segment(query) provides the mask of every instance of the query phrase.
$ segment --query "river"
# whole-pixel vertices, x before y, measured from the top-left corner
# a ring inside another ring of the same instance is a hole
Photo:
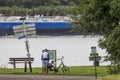
[[[105,50],[103,50],[98,47],[98,43],[97,43],[100,37],[101,36],[90,36],[84,37],[79,35],[75,35],[73,36],[40,36],[36,38],[31,38],[27,39],[29,40],[30,52],[32,58],[33,56],[35,60],[32,64],[33,67],[41,67],[42,65],[40,57],[43,49],[56,50],[57,52],[57,58],[64,56],[64,63],[69,66],[86,66],[93,65],[93,61],[89,61],[89,57],[91,52],[91,48],[92,46],[96,46],[98,52],[100,56],[105,56],[106,54]],[[26,57],[27,54],[26,49],[25,43],[25,39],[21,39],[19,40],[16,38],[0,38],[0,67],[5,67],[10,68],[14,66],[10,64],[8,64],[10,56],[11,57]],[[107,65],[110,63],[106,62],[102,62],[103,58],[100,62],[100,65]],[[23,67],[23,64],[18,64],[17,67]]]

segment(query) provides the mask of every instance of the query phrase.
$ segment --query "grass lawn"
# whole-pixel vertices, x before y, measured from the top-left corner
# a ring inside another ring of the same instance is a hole
[[[95,71],[94,70],[94,66],[69,66],[70,72],[69,76],[70,75],[81,76],[94,76]],[[42,68],[33,68],[32,70],[32,74],[30,71],[28,67],[27,72],[24,72],[24,68],[18,68],[14,69],[10,68],[0,68],[0,74],[26,74],[24,75],[30,74],[41,75],[42,73]],[[108,75],[107,72],[106,66],[99,66],[98,68],[97,66],[97,71],[98,79],[96,80],[120,80],[120,74],[118,75]],[[62,73],[60,69],[59,73],[55,74],[55,73],[50,71],[48,74],[49,75],[66,75]]]
[[[120,80],[120,74],[118,75],[110,75],[103,77],[96,79],[99,80]]]
[[[70,75],[74,75],[89,76],[94,76],[94,67],[92,66],[69,66],[70,72],[69,76]],[[34,68],[32,69],[32,73],[30,73],[30,71],[28,67],[27,72],[24,72],[24,68],[18,68],[14,69],[10,68],[0,68],[0,74],[38,74],[42,74],[42,68]],[[107,74],[106,70],[107,72],[107,70],[105,66],[101,66],[97,67],[97,70],[98,76],[106,76]],[[61,69],[58,74],[60,75],[64,75],[61,71]],[[54,74],[55,74],[55,73],[51,71],[47,74],[51,74],[49,75]]]

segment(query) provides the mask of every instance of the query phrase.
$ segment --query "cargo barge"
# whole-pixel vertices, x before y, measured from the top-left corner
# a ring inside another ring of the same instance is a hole
[[[25,24],[34,23],[36,28],[36,34],[39,35],[65,35],[80,34],[76,32],[71,32],[72,25],[70,21],[66,20],[66,21],[62,19],[62,20],[59,19],[58,21],[55,17],[53,21],[53,18],[48,19],[50,18],[45,18],[43,19],[39,18],[39,20],[35,18],[30,18],[26,20],[25,23]],[[9,20],[9,22],[7,18],[5,21],[1,21],[0,24],[0,36],[13,35],[14,35],[13,26],[22,25],[22,21],[17,20],[17,18],[15,21],[14,17],[10,19],[14,19],[14,21]]]

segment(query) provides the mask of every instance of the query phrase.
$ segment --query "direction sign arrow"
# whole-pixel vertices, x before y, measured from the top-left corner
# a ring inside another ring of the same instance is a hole
[[[19,37],[17,38],[20,39],[27,37],[24,35]]]

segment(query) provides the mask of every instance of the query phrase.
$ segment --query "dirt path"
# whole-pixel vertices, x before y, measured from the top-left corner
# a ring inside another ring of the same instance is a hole
[[[51,75],[0,75],[0,80],[95,80],[94,76],[65,76]]]

